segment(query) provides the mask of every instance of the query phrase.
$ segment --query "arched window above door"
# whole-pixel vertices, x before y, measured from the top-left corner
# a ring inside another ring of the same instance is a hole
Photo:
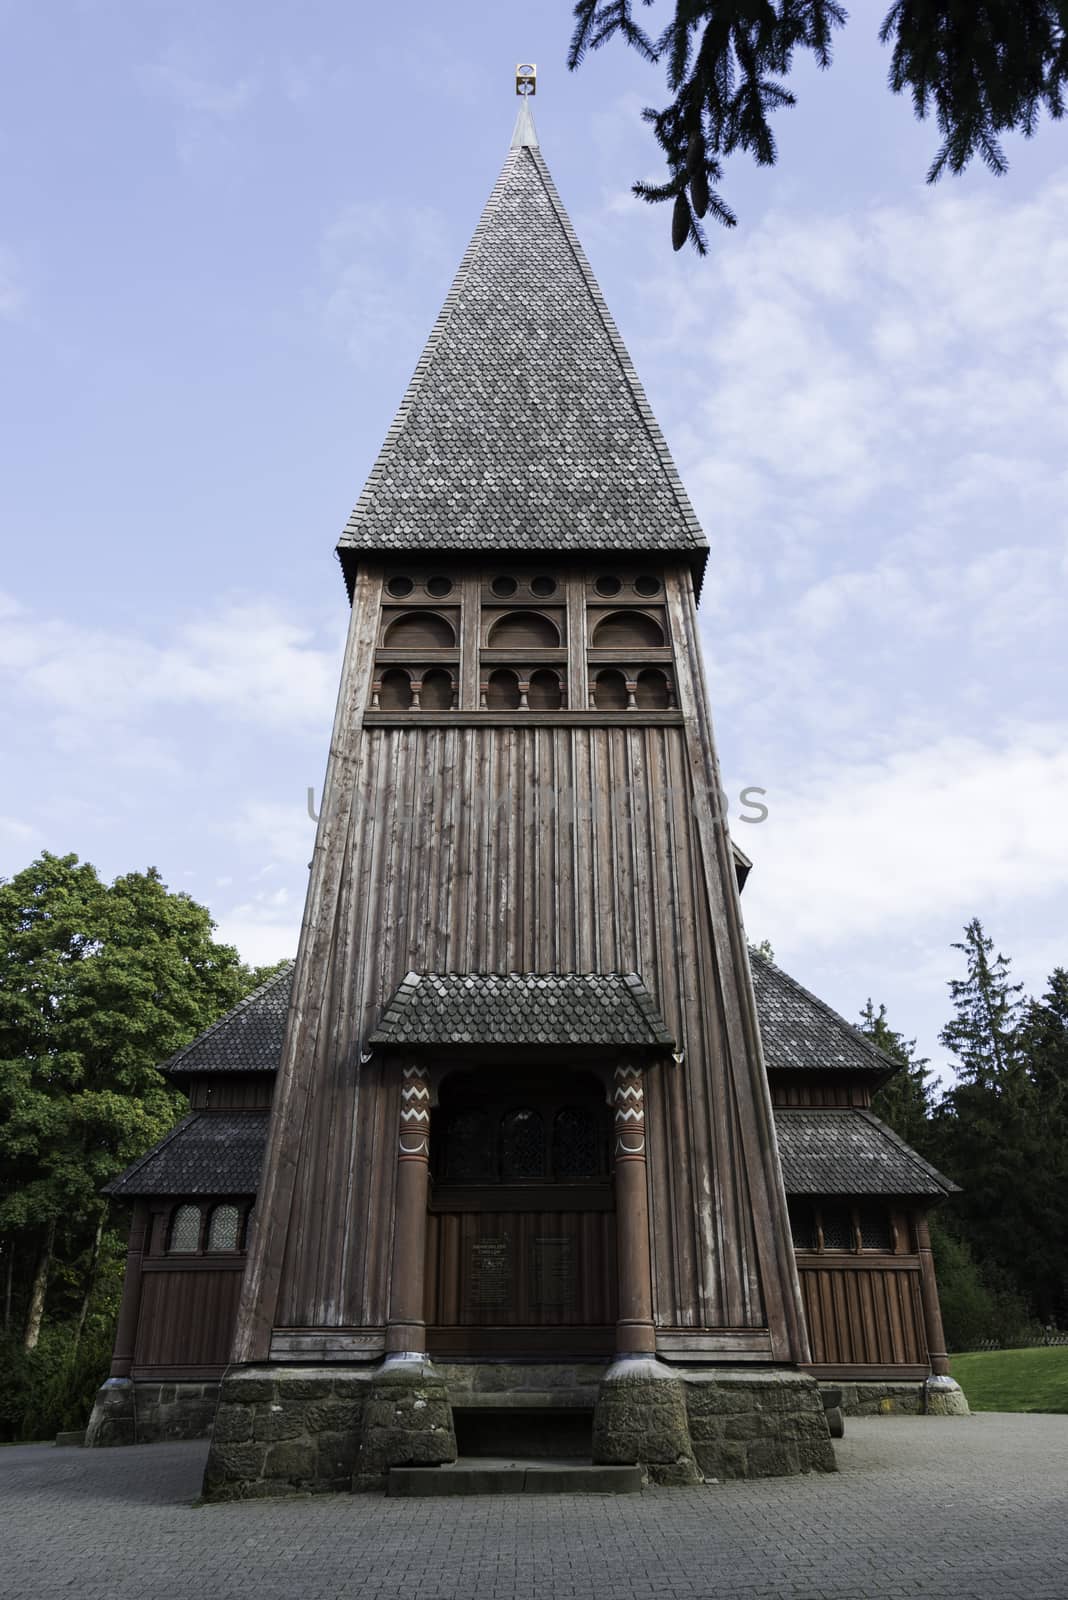
[[[541,1114],[532,1108],[524,1107],[506,1113],[501,1122],[501,1177],[504,1182],[526,1179],[543,1178],[546,1174],[546,1158],[544,1124]]]

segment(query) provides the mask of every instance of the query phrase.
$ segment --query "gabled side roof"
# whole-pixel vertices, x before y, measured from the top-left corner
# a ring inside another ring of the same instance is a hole
[[[799,1110],[779,1108],[774,1114],[786,1192],[791,1196],[890,1196],[940,1199],[957,1188],[875,1117],[861,1110]],[[147,1196],[249,1195],[257,1192],[270,1115],[266,1112],[211,1113],[188,1116],[162,1142],[107,1187],[115,1198]]]
[[[268,1111],[195,1113],[181,1121],[162,1141],[104,1188],[116,1198],[147,1196],[247,1195],[257,1192],[269,1120]]]
[[[881,1120],[862,1109],[814,1108],[810,1109],[777,1108],[774,1115],[785,1188],[788,1195],[886,1195],[942,1198],[960,1188],[932,1166]]]
[[[164,1063],[159,1070],[171,1077],[185,1077],[205,1072],[275,1072],[278,1066],[291,993],[294,963],[288,960],[278,971],[204,1032]]]
[[[750,960],[766,1066],[769,1071],[845,1071],[886,1079],[901,1067],[825,1003],[757,951],[750,948]]]
[[[829,1007],[765,957],[751,949],[750,956],[766,1065],[770,1071],[840,1071],[886,1078],[899,1066]],[[293,962],[288,962],[270,979],[162,1066],[163,1072],[179,1079],[202,1073],[275,1072],[280,1057],[293,977]],[[474,990],[454,987],[478,981],[478,1009],[488,1003],[489,985],[511,985],[516,976],[445,974],[426,980],[445,991],[434,999],[434,1005],[444,1007],[446,994],[450,1008],[469,1009]],[[541,975],[542,984],[552,984],[558,997],[568,992],[567,985],[581,985],[582,1007],[593,1004],[600,985],[605,984],[616,997],[625,975]],[[641,1037],[676,1048],[648,992],[635,977],[636,988],[630,990],[629,1007],[648,1003],[651,1031]],[[376,1043],[387,1027],[392,1001],[371,1041]],[[406,990],[419,975],[411,973],[401,988]],[[517,1003],[518,990],[510,989],[509,1004]]]
[[[351,590],[353,562],[360,551],[434,552],[678,552],[703,567],[707,545],[662,435],[540,151],[528,109],[523,105],[512,146],[381,450],[338,546]]]

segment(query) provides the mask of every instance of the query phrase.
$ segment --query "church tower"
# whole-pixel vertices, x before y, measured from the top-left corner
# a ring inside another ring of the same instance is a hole
[[[700,654],[695,606],[709,550],[630,360],[549,174],[524,97],[506,160],[339,547],[352,615],[253,1235],[205,1488],[216,1497],[250,1492],[241,1419],[269,1393],[277,1423],[276,1483],[381,1482],[389,1469],[446,1462],[484,1434],[487,1393],[500,1427],[536,1410],[544,1439],[586,1410],[594,1460],[641,1465],[661,1481],[695,1481],[698,1475],[834,1467],[822,1406],[806,1363],[807,1339]],[[751,1420],[724,1432],[724,1413]]]

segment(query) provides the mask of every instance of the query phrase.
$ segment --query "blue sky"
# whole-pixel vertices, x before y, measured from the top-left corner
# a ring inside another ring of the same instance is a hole
[[[514,62],[538,61],[536,113],[543,149],[689,487],[712,547],[701,624],[726,787],[764,786],[769,820],[733,830],[756,866],[743,900],[751,938],[770,938],[780,962],[851,1018],[870,993],[935,1058],[962,923],[978,913],[1032,991],[1068,956],[1068,714],[1064,705],[1068,367],[1068,133],[1047,124],[1033,142],[1010,140],[1011,173],[923,185],[936,134],[884,88],[887,59],[866,10],[844,32],[830,73],[798,70],[799,107],[777,118],[782,157],[770,172],[733,162],[724,186],[741,226],[712,232],[709,260],[670,253],[667,215],[630,198],[630,180],[659,173],[639,109],[661,97],[658,73],[614,46],[567,75],[568,3],[360,7],[242,0],[0,0],[0,875],[15,872],[43,848],[78,852],[108,876],[150,863],[205,904],[250,961],[294,950],[312,838],[305,791],[321,783],[347,610],[333,550],[505,154],[515,111]]]

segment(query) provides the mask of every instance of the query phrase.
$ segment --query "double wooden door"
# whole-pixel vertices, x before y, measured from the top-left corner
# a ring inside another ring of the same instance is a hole
[[[444,1083],[432,1120],[432,1185],[427,1234],[426,1311],[430,1355],[474,1356],[573,1355],[611,1353],[616,1315],[615,1211],[609,1152],[610,1115],[599,1079],[579,1072],[545,1070],[520,1076],[503,1068],[458,1074]]]

